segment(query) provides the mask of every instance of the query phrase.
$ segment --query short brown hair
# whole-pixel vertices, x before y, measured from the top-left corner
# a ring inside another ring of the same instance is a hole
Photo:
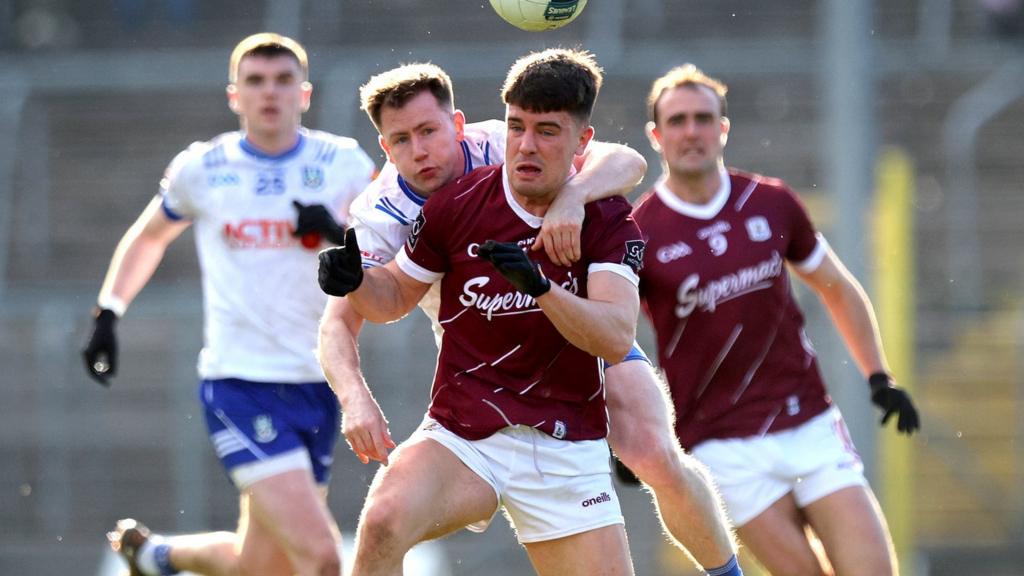
[[[723,82],[707,75],[692,63],[689,63],[676,67],[654,81],[647,99],[647,110],[649,119],[657,124],[657,104],[664,91],[680,87],[696,88],[700,86],[707,87],[717,96],[720,106],[720,115],[724,117],[727,113],[727,101],[726,96],[728,88]]]
[[[380,131],[381,109],[385,107],[400,108],[423,91],[429,91],[437,100],[440,105],[454,111],[454,98],[451,80],[447,73],[438,66],[431,63],[409,63],[372,76],[360,89],[360,107],[367,113],[375,127]]]
[[[232,85],[237,82],[240,62],[247,56],[275,57],[281,55],[291,55],[301,67],[303,80],[308,80],[308,60],[306,52],[302,45],[290,38],[275,33],[265,32],[251,35],[239,42],[233,50],[229,59],[229,81]]]
[[[565,111],[587,125],[603,80],[602,71],[591,52],[575,49],[552,48],[539,52],[534,52],[520,58],[512,66],[508,74],[501,93],[504,102],[532,112],[546,112]]]

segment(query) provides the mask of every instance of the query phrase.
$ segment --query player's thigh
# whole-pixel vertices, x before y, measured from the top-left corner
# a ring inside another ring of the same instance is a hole
[[[860,485],[846,487],[807,505],[804,509],[808,521],[814,529],[822,543],[829,559],[838,574],[845,576],[849,575],[882,576],[894,573],[894,561],[890,537],[878,504],[869,488]]]
[[[804,528],[805,520],[792,495],[786,494],[752,519],[737,528],[737,532],[743,544],[751,551],[770,573],[776,576],[788,576],[821,575],[825,573],[820,562],[811,545]]]
[[[678,447],[672,428],[673,421],[671,407],[666,391],[648,362],[633,360],[614,365],[606,369],[606,399],[610,420],[609,443],[617,456],[629,465],[628,460],[637,460],[653,452],[661,459],[667,452],[674,452]]]
[[[557,539],[524,544],[535,569],[540,576],[616,576],[633,575],[633,569],[626,536],[623,525],[615,524]]]
[[[498,507],[498,499],[494,488],[468,467],[451,450],[431,438],[414,437],[400,445],[390,458],[390,464],[380,469],[370,488],[360,521],[360,530],[366,525],[385,529],[404,540],[418,541],[436,538],[472,524],[490,519]]]
[[[291,558],[299,558],[333,554],[337,549],[336,531],[333,520],[326,506],[321,489],[315,483],[310,470],[298,469],[281,473],[256,482],[246,490],[245,496],[248,500],[248,523],[244,533],[240,563],[246,566],[256,566],[269,553],[263,548],[272,548]]]

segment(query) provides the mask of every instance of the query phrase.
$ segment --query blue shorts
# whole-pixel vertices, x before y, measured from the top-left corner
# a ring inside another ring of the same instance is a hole
[[[294,469],[309,469],[318,484],[326,485],[329,480],[334,448],[338,437],[340,408],[334,393],[326,382],[295,384],[260,383],[237,379],[201,380],[199,391],[211,440],[217,455],[237,488],[243,490],[259,480]]]
[[[647,363],[653,365],[648,357],[637,342],[634,341],[633,345],[630,351],[624,359],[620,363],[639,360]],[[603,360],[602,361],[605,370],[614,364],[610,364]]]

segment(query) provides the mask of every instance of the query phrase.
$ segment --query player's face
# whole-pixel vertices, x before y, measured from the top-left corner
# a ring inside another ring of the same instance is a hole
[[[717,171],[727,139],[729,128],[728,119],[721,116],[719,100],[712,90],[702,86],[697,87],[681,86],[663,93],[657,104],[658,122],[651,130],[651,136],[671,173],[689,177],[700,176]]]
[[[423,196],[428,196],[443,185],[463,174],[464,162],[460,142],[463,137],[464,117],[461,111],[452,111],[443,107],[429,91],[423,91],[400,108],[382,107],[380,119],[380,145],[405,181],[414,191]]]
[[[513,105],[508,105],[506,113],[507,132],[506,139],[506,168],[512,191],[517,196],[541,203],[550,202],[562,187],[568,176],[575,156],[583,154],[594,133],[593,126],[583,126],[567,112],[553,112],[537,113],[528,111]]]
[[[234,112],[242,117],[245,130],[251,135],[268,137],[289,136],[299,125],[302,113],[308,109],[313,86],[303,80],[301,67],[295,59],[286,55],[272,57],[246,56],[239,64],[237,82],[228,86],[229,105]]]

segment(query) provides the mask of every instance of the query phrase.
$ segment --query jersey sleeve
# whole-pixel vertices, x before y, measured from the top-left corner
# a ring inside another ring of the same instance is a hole
[[[428,202],[416,220],[402,250],[395,259],[399,268],[412,277],[422,282],[433,283],[439,281],[449,267],[445,241],[443,208],[438,209],[440,202]]]
[[[815,228],[803,203],[795,193],[784,185],[781,189],[783,196],[783,201],[789,216],[789,242],[785,258],[799,270],[806,273],[815,270],[824,257],[827,248],[827,244]]]
[[[387,184],[397,181],[397,172],[393,164],[386,163],[380,173],[353,202],[350,208],[350,224],[355,230],[361,251],[363,267],[368,268],[384,265],[394,259],[401,249],[411,230],[414,222],[419,213],[419,208],[407,202],[402,202],[388,193]]]
[[[629,202],[622,197],[611,197],[588,204],[588,218],[592,220],[587,225],[587,242],[588,274],[600,271],[610,271],[627,279],[636,287],[639,283],[639,273],[643,265],[645,243],[639,228],[630,213],[631,209]]]
[[[334,136],[334,143],[344,154],[338,169],[343,172],[342,183],[335,195],[334,206],[340,221],[347,224],[350,220],[351,209],[354,202],[372,181],[376,168],[368,154],[353,139]]]
[[[162,198],[162,207],[166,216],[173,220],[192,219],[199,215],[199,204],[196,196],[202,176],[201,160],[206,145],[197,142],[178,154],[167,167],[161,180],[159,192]]]

